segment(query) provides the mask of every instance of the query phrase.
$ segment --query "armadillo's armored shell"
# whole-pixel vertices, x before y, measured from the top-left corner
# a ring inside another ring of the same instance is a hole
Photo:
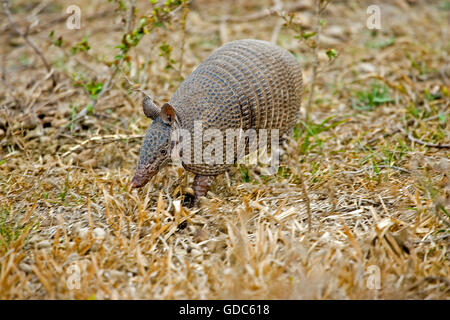
[[[217,50],[203,62],[189,75],[176,92],[169,103],[175,108],[181,122],[181,127],[190,131],[193,137],[194,121],[202,121],[203,129],[216,128],[224,133],[227,128],[258,129],[279,129],[280,137],[290,132],[297,119],[301,104],[302,86],[302,75],[300,66],[292,54],[285,50],[268,42],[257,40],[238,40],[226,44]],[[203,163],[191,164],[184,164],[186,169],[200,175],[215,175],[224,171],[228,165],[210,165]],[[192,149],[192,160],[195,153],[204,151]]]

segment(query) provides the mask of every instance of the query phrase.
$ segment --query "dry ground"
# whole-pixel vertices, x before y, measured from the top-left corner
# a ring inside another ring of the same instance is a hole
[[[139,88],[150,92],[158,102],[166,102],[189,72],[223,42],[243,38],[275,39],[277,44],[293,52],[304,68],[306,98],[313,65],[313,51],[295,37],[299,34],[283,25],[279,17],[258,14],[275,3],[263,0],[197,1],[173,14],[171,23],[153,29],[130,53],[130,59],[112,81],[112,87],[99,100],[93,112],[71,123],[109,76],[109,63],[118,53],[128,12],[115,10],[120,2],[70,0],[82,9],[81,30],[67,30],[65,12],[68,1],[11,1],[11,16],[22,31],[29,25],[29,37],[42,51],[53,70],[56,88],[38,55],[10,27],[3,10],[0,16],[1,65],[0,100],[0,299],[229,299],[449,299],[450,181],[449,143],[450,47],[450,1],[380,1],[382,30],[374,32],[366,28],[366,1],[333,1],[325,11],[319,50],[320,71],[309,122],[303,114],[276,176],[265,176],[259,167],[235,165],[228,176],[221,175],[198,209],[178,208],[176,204],[189,189],[194,176],[170,165],[141,190],[131,190],[129,184],[138,156],[141,138],[150,121],[141,113]],[[294,18],[310,32],[315,20],[313,1],[301,1]],[[152,15],[152,3],[138,0],[136,16]],[[333,47],[340,56],[330,65],[325,51]],[[312,226],[308,232],[308,205],[312,215]],[[183,31],[183,15],[188,15]],[[285,0],[284,6],[296,4]]]

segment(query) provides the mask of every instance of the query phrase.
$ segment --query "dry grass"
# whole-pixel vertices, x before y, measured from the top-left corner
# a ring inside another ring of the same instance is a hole
[[[382,6],[382,30],[375,35],[365,28],[367,1],[335,1],[327,8],[318,56],[324,69],[319,73],[310,123],[298,124],[295,139],[288,144],[278,176],[265,177],[259,168],[233,166],[228,178],[221,175],[199,209],[191,210],[178,205],[194,177],[177,167],[167,167],[139,192],[128,187],[138,156],[140,138],[149,122],[141,113],[139,92],[133,91],[123,73],[116,75],[112,86],[98,102],[93,113],[70,125],[70,120],[91,101],[79,81],[106,82],[108,67],[101,61],[113,59],[124,29],[114,5],[107,2],[71,1],[82,8],[82,30],[65,29],[65,2],[14,1],[11,6],[16,23],[24,30],[33,11],[41,22],[28,36],[42,49],[58,80],[55,89],[39,57],[12,31],[3,15],[0,24],[1,53],[0,114],[0,299],[337,299],[449,299],[450,175],[449,148],[432,148],[431,144],[449,144],[450,12],[449,1],[390,1]],[[245,20],[245,15],[253,15],[274,4],[270,1],[195,1],[188,13],[185,33],[181,23],[183,11],[177,11],[172,24],[146,35],[138,47],[131,50],[131,64],[124,69],[129,79],[161,101],[167,101],[187,74],[225,40],[244,38],[272,39],[298,56],[306,80],[311,79],[312,57],[310,50],[294,38],[295,32],[280,25],[276,16]],[[312,29],[314,8],[307,2],[295,16]],[[167,58],[158,55],[163,41],[172,47],[173,68],[166,70]],[[69,49],[88,35],[91,50],[72,55]],[[47,36],[52,29],[66,41],[61,49],[50,44]],[[332,47],[341,53],[335,63],[327,65],[323,50]],[[137,1],[138,16],[150,13],[149,1]],[[327,125],[343,122],[320,131],[319,123],[332,116]],[[308,232],[307,201],[312,214],[312,229]],[[243,22],[219,18],[224,16],[244,17]],[[309,196],[302,195],[302,180]]]

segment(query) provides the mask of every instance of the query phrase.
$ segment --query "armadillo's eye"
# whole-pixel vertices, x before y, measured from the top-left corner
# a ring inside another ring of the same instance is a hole
[[[162,149],[159,151],[162,156],[165,156],[167,154],[167,150],[166,149]]]

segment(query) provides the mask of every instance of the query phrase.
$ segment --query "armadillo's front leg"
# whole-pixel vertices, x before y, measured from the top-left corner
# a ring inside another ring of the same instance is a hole
[[[209,187],[214,180],[216,176],[211,176],[195,175],[194,182],[193,181],[194,199],[194,204],[193,204],[195,207],[198,203],[200,197],[205,196],[209,188]]]

